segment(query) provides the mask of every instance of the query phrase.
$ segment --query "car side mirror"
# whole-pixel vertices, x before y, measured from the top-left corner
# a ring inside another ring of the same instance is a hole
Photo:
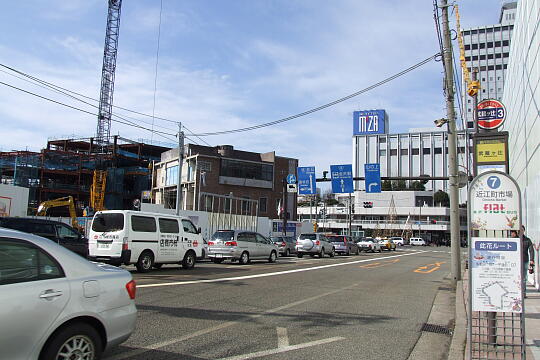
[[[197,234],[201,234],[201,227],[198,227],[197,230]]]

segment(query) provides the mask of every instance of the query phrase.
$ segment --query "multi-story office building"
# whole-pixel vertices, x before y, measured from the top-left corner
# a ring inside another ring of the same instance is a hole
[[[470,73],[477,68],[477,80],[479,80],[481,88],[477,96],[479,101],[486,99],[494,99],[501,100],[503,96],[504,86],[510,53],[510,48],[517,6],[517,2],[508,2],[502,6],[498,24],[482,26],[473,28],[465,29],[462,32],[464,42],[465,58]],[[462,87],[464,117],[468,128],[474,128],[473,121],[474,108],[473,99],[466,92],[466,84],[463,82]]]
[[[275,152],[259,153],[237,150],[229,145],[224,145],[213,147],[188,144],[185,148],[185,157],[182,169],[182,209],[188,210],[216,211],[221,212],[263,216],[272,219],[279,218],[278,207],[284,207],[284,190],[283,181],[288,174],[297,174],[298,159],[275,156]],[[160,162],[154,164],[152,196],[156,204],[163,204],[165,208],[175,208],[178,177],[178,148],[162,153]],[[296,220],[296,194],[287,193],[287,210],[290,220]]]
[[[364,163],[380,163],[381,177],[417,177],[424,175],[431,177],[448,177],[448,135],[446,131],[435,127],[431,128],[412,129],[407,133],[388,134],[388,119],[384,110],[354,111],[353,122],[353,172],[355,177],[364,177]],[[472,144],[470,138],[467,144],[465,131],[460,131],[458,135],[458,150],[459,170],[469,173],[468,169],[471,162]],[[447,190],[447,181],[439,180],[431,180],[426,185],[426,190]],[[364,190],[364,181],[356,181],[355,190]],[[362,124],[366,116],[374,116],[371,120],[367,119],[368,127]]]

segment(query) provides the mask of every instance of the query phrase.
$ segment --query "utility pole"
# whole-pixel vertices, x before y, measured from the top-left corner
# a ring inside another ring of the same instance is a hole
[[[283,217],[283,235],[286,236],[287,225],[288,205],[288,201],[287,203],[288,198],[287,181],[285,176],[283,179],[283,209],[284,209],[282,213]]]
[[[348,235],[351,236],[352,236],[352,205],[353,207],[352,200],[352,195],[353,194],[349,193],[349,200],[348,204],[349,206],[348,213],[349,217],[348,226]]]
[[[457,138],[454,102],[454,90],[451,35],[449,25],[448,10],[449,6],[446,0],[441,0],[440,6],[442,13],[443,58],[445,71],[445,90],[447,114],[448,138],[449,184],[450,212],[451,258],[451,269],[452,279],[454,283],[461,280],[460,239],[459,195],[458,180]]]
[[[180,210],[182,203],[182,168],[183,164],[184,146],[184,133],[182,130],[182,126],[179,122],[178,141],[179,148],[178,159],[178,176],[177,185],[176,208],[176,216],[180,215]]]

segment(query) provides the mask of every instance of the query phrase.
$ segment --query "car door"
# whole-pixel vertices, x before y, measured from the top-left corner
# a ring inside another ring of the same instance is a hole
[[[36,221],[29,223],[27,230],[22,230],[22,231],[31,233],[51,240],[59,244],[59,239],[58,239],[56,230],[53,224],[46,222]]]
[[[0,345],[1,357],[7,359],[27,359],[34,346],[54,323],[65,307],[70,297],[70,287],[60,264],[43,250],[23,240],[1,237],[0,242],[0,303]]]
[[[257,233],[255,234],[257,243],[258,251],[258,256],[263,258],[268,257],[270,256],[271,252],[274,248],[271,244],[270,240],[267,239],[263,236]]]
[[[200,240],[200,236],[198,231],[194,224],[190,220],[186,219],[181,220],[183,226],[184,236],[185,241],[183,243],[185,247],[185,250],[191,249],[195,250],[196,254],[199,255],[201,254],[201,250],[202,244]]]
[[[64,224],[55,224],[56,231],[59,244],[80,255],[84,257],[88,256],[88,248],[86,239],[77,232],[71,228]]]

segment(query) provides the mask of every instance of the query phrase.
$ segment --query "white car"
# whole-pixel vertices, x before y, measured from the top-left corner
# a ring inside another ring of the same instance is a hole
[[[405,245],[405,241],[404,241],[403,237],[391,237],[390,240],[391,240],[398,246],[403,246]]]
[[[421,238],[410,238],[410,245],[413,246],[426,246],[426,241]]]
[[[364,251],[366,252],[370,251],[373,252],[377,251],[380,252],[382,251],[381,244],[377,241],[370,237],[365,237],[357,243],[357,245],[360,251]]]
[[[45,238],[16,231],[0,228],[0,300],[0,358],[13,360],[54,359],[99,359],[103,351],[111,346],[117,345],[128,339],[135,327],[137,311],[134,302],[136,286],[129,271],[108,265],[90,262],[69,250]]]

